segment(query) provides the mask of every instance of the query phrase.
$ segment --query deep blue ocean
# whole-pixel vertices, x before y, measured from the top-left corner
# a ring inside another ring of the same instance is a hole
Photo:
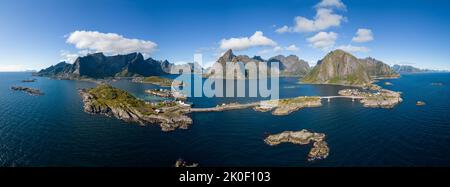
[[[398,79],[380,81],[379,85],[392,90],[403,92],[403,102],[392,109],[382,109],[364,108],[359,102],[343,99],[336,99],[329,103],[324,101],[322,107],[302,109],[287,116],[273,116],[269,113],[256,112],[251,109],[239,110],[216,113],[196,113],[191,115],[195,123],[187,130],[177,130],[169,133],[161,132],[159,126],[151,125],[143,127],[133,123],[127,123],[100,115],[90,115],[83,112],[81,99],[76,89],[96,86],[94,83],[64,80],[56,80],[40,77],[32,77],[30,73],[0,73],[0,166],[156,166],[171,167],[179,157],[191,162],[197,162],[202,166],[279,166],[302,167],[341,166],[450,166],[450,74],[441,73],[404,75]],[[273,147],[266,145],[263,140],[266,135],[291,130],[300,130],[305,129],[326,134],[331,153],[327,159],[309,162],[306,157],[312,145],[303,146],[290,144],[283,144]],[[280,85],[282,98],[306,95],[336,95],[342,86],[308,85],[297,84],[297,78],[281,78]],[[250,102],[257,98],[189,98],[198,107],[208,107],[227,102]],[[145,95],[144,90],[157,86],[132,83],[125,81],[119,81],[112,84],[126,90],[141,98],[152,99]],[[44,96],[31,96],[25,93],[9,90],[14,85],[37,88],[44,92]],[[21,83],[22,79],[38,78],[36,83]],[[427,102],[425,106],[419,107],[414,104],[419,100]],[[385,81],[392,82],[393,86],[384,86]],[[431,85],[438,82],[443,86]]]

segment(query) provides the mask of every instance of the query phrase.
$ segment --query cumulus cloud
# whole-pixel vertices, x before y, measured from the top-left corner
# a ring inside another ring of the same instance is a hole
[[[125,54],[135,52],[139,52],[147,56],[148,56],[157,48],[157,44],[151,41],[142,40],[138,39],[130,39],[118,34],[114,33],[103,33],[96,31],[75,31],[70,34],[67,38],[66,42],[74,45],[77,49],[90,51],[93,52],[102,52],[108,55]]]
[[[295,45],[291,45],[285,48],[287,49],[285,50],[290,51],[294,51],[292,52],[296,51],[299,51],[299,48]]]
[[[299,16],[295,18],[295,25],[292,27],[284,26],[276,30],[277,33],[296,32],[313,32],[327,29],[331,27],[338,27],[343,22],[345,18],[342,16],[335,13],[334,13],[332,9],[320,8],[321,9],[317,9],[316,15],[314,19],[310,19],[300,16]]]
[[[233,49],[234,50],[245,50],[252,47],[269,46],[275,46],[278,44],[271,39],[265,36],[264,36],[263,32],[259,31],[256,31],[253,35],[249,37],[233,38],[226,39],[222,39],[220,43],[220,48],[223,50]]]
[[[291,28],[290,28],[286,25],[284,25],[284,26],[277,29],[276,30],[275,32],[280,33],[282,33],[291,32]]]
[[[346,20],[344,16],[334,13],[334,9],[340,9],[345,10],[346,8],[345,4],[340,0],[323,0],[315,6],[316,10],[316,14],[313,19],[309,19],[305,17],[299,16],[295,17],[294,22],[294,26],[290,27],[286,25],[275,30],[277,33],[296,32],[313,32],[325,30],[332,27],[336,27],[340,26],[342,22]]]
[[[307,40],[310,44],[310,46],[323,50],[327,50],[333,47],[338,37],[338,34],[333,32],[320,32],[315,35],[307,39]]]
[[[317,4],[316,7],[317,8],[336,8],[345,10],[346,9],[346,5],[340,0],[323,0]]]
[[[371,30],[370,29],[366,29],[362,28],[363,29],[358,29],[355,37],[353,37],[352,41],[355,42],[361,43],[366,42],[372,41],[374,38],[373,39],[373,34]]]
[[[362,46],[345,45],[341,46],[340,46],[337,48],[348,52],[361,52],[365,53],[370,51],[370,49],[366,47]]]
[[[79,56],[83,56],[84,52],[74,53],[64,50],[61,50],[60,53],[61,58],[60,61],[64,61],[68,63],[73,63]]]

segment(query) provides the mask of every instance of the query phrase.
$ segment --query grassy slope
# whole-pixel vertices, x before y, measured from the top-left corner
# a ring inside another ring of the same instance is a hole
[[[122,90],[113,87],[109,85],[100,85],[87,91],[95,97],[94,105],[102,107],[122,107],[131,108],[135,109],[143,114],[154,114],[154,108],[143,101],[136,98],[132,95]]]

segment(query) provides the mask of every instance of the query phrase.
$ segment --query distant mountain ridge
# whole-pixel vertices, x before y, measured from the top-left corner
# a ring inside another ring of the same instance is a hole
[[[66,79],[87,78],[101,79],[105,78],[122,77],[147,76],[151,76],[168,74],[172,65],[167,61],[158,61],[151,58],[145,59],[141,53],[132,53],[125,55],[106,56],[102,53],[95,53],[82,57],[78,57],[73,64],[70,64],[65,62],[61,62],[55,65],[35,73],[38,76],[47,76]]]
[[[235,64],[239,62],[243,64],[246,64],[250,62],[255,62],[256,66],[260,63],[264,63],[269,69],[271,64],[278,61],[279,65],[278,71],[279,69],[280,76],[303,76],[307,74],[310,68],[307,62],[294,55],[286,56],[280,55],[273,57],[269,58],[269,60],[266,60],[259,56],[250,57],[246,55],[235,55],[231,49],[227,51],[220,57],[207,74],[207,76],[212,76],[218,78],[224,78],[228,75],[235,74],[235,78],[242,79],[249,78],[247,73],[240,73],[231,71],[226,69],[228,63]],[[215,65],[220,65],[221,68],[223,68],[223,75],[218,75],[211,72],[215,69]],[[238,68],[240,72],[245,72],[245,71]]]
[[[374,78],[392,78],[399,77],[399,74],[392,68],[387,64],[386,64],[383,62],[378,60],[371,57],[368,57],[364,59],[360,59],[360,62],[364,65],[369,76],[373,77]]]
[[[280,72],[281,76],[304,76],[309,72],[310,68],[309,63],[301,59],[299,59],[299,57],[295,55],[283,56],[284,55],[279,55],[274,57],[273,57],[268,60],[268,63],[275,62],[279,62],[280,64]]]
[[[400,65],[396,64],[392,66],[392,69],[398,73],[401,74],[419,73],[440,72],[447,72],[449,71],[440,70],[422,69],[409,65]]]
[[[336,50],[329,53],[321,60],[317,64],[310,73],[303,78],[301,82],[309,83],[328,84],[351,85],[356,85],[358,86],[370,84],[373,80],[373,78],[392,77],[398,77],[399,75],[388,65],[382,62],[372,58],[359,59],[349,53],[342,50]]]

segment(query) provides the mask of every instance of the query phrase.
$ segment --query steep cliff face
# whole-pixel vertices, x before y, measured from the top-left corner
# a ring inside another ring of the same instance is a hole
[[[169,70],[170,73],[173,74],[179,74],[183,73],[192,74],[202,74],[204,71],[203,67],[198,63],[196,62],[192,63],[192,62],[190,63],[180,64],[172,65]]]
[[[342,50],[335,50],[326,55],[315,67],[302,81],[306,83],[332,84],[351,85],[362,85],[370,83],[371,79],[368,74],[366,70],[364,65],[358,59],[352,55]]]
[[[286,57],[282,55],[278,55],[278,56],[273,57],[268,60],[268,63],[277,62],[279,63],[280,67],[280,72],[281,76],[298,76],[302,77],[306,75],[309,71],[310,69],[309,65],[306,61],[299,59],[299,57],[294,55],[290,55]]]
[[[40,71],[35,74],[39,76],[48,76],[62,78],[92,78],[97,79],[101,78],[122,77],[144,76],[159,75],[167,74],[168,72],[164,71],[164,66],[167,66],[167,62],[156,61],[156,60],[150,58],[145,60],[141,53],[133,53],[125,55],[106,56],[102,53],[95,53],[82,57],[78,57],[72,65],[64,62]]]
[[[259,77],[255,74],[249,72],[258,72],[258,67],[259,63],[266,63],[261,57],[257,56],[251,58],[246,55],[240,55],[236,56],[231,49],[223,54],[211,68],[207,73],[206,76],[214,78],[226,78],[243,79],[250,78],[255,79]],[[256,66],[250,67],[243,67],[250,62],[254,62]]]
[[[376,59],[369,57],[368,58],[362,59],[360,59],[360,62],[364,65],[367,72],[369,76],[374,77],[382,77],[386,78],[393,77],[397,77],[400,75],[394,71],[390,66]]]
[[[65,62],[61,62],[59,63],[51,66],[45,69],[38,72],[34,73],[34,75],[43,76],[59,76],[64,74],[64,72],[68,71],[72,68],[72,64],[70,64]]]
[[[240,68],[232,69],[225,69],[226,65],[236,65],[237,63],[241,63],[244,65],[250,62],[255,62],[256,65],[262,64],[264,68],[267,68],[267,71],[270,71],[271,63],[278,62],[280,67],[276,70],[280,72],[280,76],[296,76],[301,77],[307,74],[309,70],[309,64],[305,61],[294,55],[286,56],[279,55],[266,60],[259,56],[250,57],[246,55],[234,55],[233,50],[229,50],[223,54],[217,61],[215,65],[219,65],[224,68],[224,75],[239,74],[234,76],[238,78],[257,78],[255,77],[249,77],[249,75],[244,73],[252,70],[245,71]],[[219,75],[211,75],[217,77],[222,77]],[[213,66],[212,70],[218,69]],[[207,74],[211,74],[211,70],[210,72]]]

